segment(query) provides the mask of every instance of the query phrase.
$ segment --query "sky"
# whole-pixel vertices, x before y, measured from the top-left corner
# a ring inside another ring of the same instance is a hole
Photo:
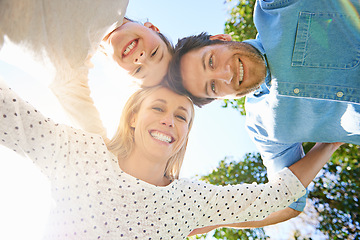
[[[51,204],[48,182],[30,162],[18,157],[12,152],[0,147],[0,188],[2,192],[0,202],[0,228],[5,229],[1,236],[7,236],[6,239],[40,239],[42,231],[45,226],[47,210]],[[255,146],[251,141],[245,129],[245,118],[232,108],[222,108],[222,102],[216,101],[200,109],[196,108],[195,121],[190,136],[187,151],[181,173],[181,177],[189,178],[198,175],[203,175],[211,172],[226,155],[241,158],[246,152],[256,152]],[[143,22],[150,21],[175,44],[179,38],[205,31],[211,34],[223,33],[225,21],[228,17],[229,4],[224,4],[224,0],[183,0],[179,1],[159,0],[130,0],[126,16],[134,20]],[[50,81],[37,65],[26,65],[25,63],[30,61],[26,56],[18,57],[21,52],[9,46],[8,50],[3,49],[0,53],[0,75],[20,96],[28,101],[41,111],[45,115],[61,123],[72,124],[62,111],[60,105],[47,87]],[[92,96],[110,135],[115,131],[121,111],[121,107],[133,90],[131,83],[127,80],[119,81],[119,76],[124,73],[113,65],[103,56],[99,54],[93,59],[94,67],[89,74]],[[20,69],[13,65],[24,65]]]

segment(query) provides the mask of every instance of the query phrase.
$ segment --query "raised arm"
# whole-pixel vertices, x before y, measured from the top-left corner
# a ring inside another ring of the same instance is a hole
[[[305,157],[300,160],[289,167],[289,168],[298,178],[303,185],[307,187],[310,183],[316,176],[320,170],[330,158],[331,156],[342,143],[317,143],[307,154]],[[233,224],[217,225],[210,226],[202,228],[196,229],[188,236],[199,234],[203,234],[220,227],[243,228],[257,228],[275,224],[288,220],[299,215],[302,212],[300,212],[288,207],[278,211],[271,214],[266,218],[262,220],[258,221],[250,221],[237,223]]]
[[[58,73],[54,81],[50,86],[51,89],[58,99],[67,115],[71,118],[72,122],[82,129],[88,132],[97,134],[104,138],[104,142],[108,141],[106,130],[101,120],[100,115],[94,104],[93,100],[90,95],[91,92],[88,85],[88,69],[85,64],[84,66],[73,71],[71,70],[67,71],[67,73]]]
[[[330,158],[331,156],[343,143],[318,143],[308,152],[304,158],[290,166],[289,169],[296,175],[303,185],[305,187],[307,187]]]
[[[11,90],[0,80],[0,144],[5,146],[23,156],[25,156],[33,161],[35,165],[39,167],[45,175],[49,176],[53,174],[56,169],[63,169],[65,165],[71,164],[72,160],[70,157],[70,153],[74,147],[78,150],[80,150],[85,141],[90,144],[90,137],[83,132],[64,125],[56,124],[52,120],[45,117],[30,104],[25,101],[18,96]],[[84,154],[82,150],[79,154]]]

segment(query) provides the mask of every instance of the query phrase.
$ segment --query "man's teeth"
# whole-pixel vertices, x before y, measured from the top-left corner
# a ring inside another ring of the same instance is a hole
[[[173,140],[172,139],[171,137],[159,132],[151,132],[151,136],[156,139],[162,141],[169,143]]]
[[[239,60],[239,83],[240,85],[243,80],[244,73],[243,66],[242,62]]]
[[[123,55],[127,55],[135,46],[136,45],[136,41],[132,41],[134,42],[131,42],[125,50],[124,49]]]

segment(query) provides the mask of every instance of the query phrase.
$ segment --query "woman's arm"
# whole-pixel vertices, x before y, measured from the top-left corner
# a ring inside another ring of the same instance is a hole
[[[207,233],[215,229],[225,227],[243,229],[259,228],[279,223],[283,222],[299,215],[301,212],[295,210],[291,208],[287,207],[287,208],[281,210],[273,213],[271,214],[266,218],[262,220],[258,221],[252,221],[237,223],[225,225],[217,225],[200,228],[194,230],[187,236],[190,236]]]
[[[337,143],[317,143],[305,156],[305,157],[300,160],[289,167],[289,168],[294,174],[300,180],[304,187],[307,187],[330,158],[331,156],[343,143],[335,142]]]
[[[289,168],[298,178],[305,188],[315,177],[320,170],[330,158],[333,153],[343,143],[336,143],[318,143],[309,151],[305,157],[300,160],[289,167]],[[196,229],[188,236],[199,234],[203,234],[220,227],[245,228],[257,228],[275,224],[288,220],[299,215],[301,212],[292,209],[288,207],[287,208],[274,212],[264,219],[259,221],[250,221],[231,224],[217,225],[210,226],[202,228]]]
[[[69,151],[69,136],[68,131],[69,127],[62,126],[55,123],[50,119],[46,118],[31,105],[19,97],[0,80],[0,144],[1,144],[21,155],[30,158],[44,173],[49,174],[57,167],[56,164],[63,166],[65,161],[68,161]]]

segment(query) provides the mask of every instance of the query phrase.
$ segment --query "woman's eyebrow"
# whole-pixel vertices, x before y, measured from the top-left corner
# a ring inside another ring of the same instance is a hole
[[[188,108],[187,110],[185,107],[181,106],[180,105],[178,109],[185,111],[187,114],[188,116],[189,114]]]

